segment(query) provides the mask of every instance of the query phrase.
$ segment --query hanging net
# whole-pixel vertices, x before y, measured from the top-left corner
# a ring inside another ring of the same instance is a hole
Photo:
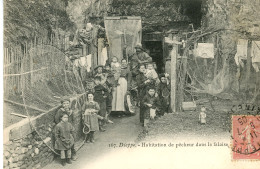
[[[126,48],[126,56],[131,56],[134,52],[134,48],[137,43],[141,43],[141,30],[142,32],[141,18],[137,17],[132,18],[128,16],[128,19],[120,19],[120,17],[106,17],[105,20],[105,25],[106,33],[110,47],[110,55],[108,56],[116,56],[120,61],[123,57],[123,50],[125,46]]]
[[[27,55],[23,58],[21,66],[21,71],[22,95],[24,104],[28,106],[37,108],[46,112],[60,104],[60,100],[65,96],[77,95],[84,93],[84,89],[79,75],[77,69],[73,67],[69,59],[67,59],[66,55],[58,49],[52,46],[48,45],[39,45],[35,47],[30,49]]]

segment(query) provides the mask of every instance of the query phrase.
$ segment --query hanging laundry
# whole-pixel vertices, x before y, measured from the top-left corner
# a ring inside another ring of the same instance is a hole
[[[214,58],[214,44],[212,43],[198,43],[197,47],[194,52],[195,57],[208,58]]]
[[[252,61],[252,65],[256,72],[259,72],[260,66],[260,41],[252,41],[252,47],[251,51]]]
[[[102,50],[101,54],[102,62],[101,64],[104,66],[105,65],[108,58],[107,53],[107,49],[105,46]]]
[[[91,71],[92,63],[92,55],[90,54],[86,56],[87,60],[87,66],[88,64],[87,68],[87,72],[90,72]]]
[[[79,60],[79,66],[85,68],[89,67],[88,66],[87,61],[87,56],[82,56],[84,57],[80,57]]]
[[[235,59],[235,61],[237,65],[242,65],[240,66],[244,67],[244,64],[242,60],[246,60],[247,58],[247,54],[248,40],[242,39],[238,39],[237,46],[237,52],[234,59]]]

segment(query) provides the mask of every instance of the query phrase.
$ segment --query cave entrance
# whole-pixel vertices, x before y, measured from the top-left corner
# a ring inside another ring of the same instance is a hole
[[[163,73],[164,71],[164,65],[165,65],[163,57],[163,45],[162,41],[144,41],[143,43],[144,47],[149,55],[152,57],[153,61],[154,62],[155,62],[157,68],[157,72],[159,73]]]

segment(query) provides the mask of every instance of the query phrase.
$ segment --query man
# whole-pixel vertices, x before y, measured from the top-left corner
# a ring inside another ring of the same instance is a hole
[[[131,60],[132,64],[132,65],[131,69],[132,67],[133,76],[136,76],[138,73],[138,68],[139,64],[143,64],[148,62],[152,62],[152,58],[145,52],[144,53],[144,49],[143,49],[141,44],[137,44],[135,47],[136,52],[133,56]]]

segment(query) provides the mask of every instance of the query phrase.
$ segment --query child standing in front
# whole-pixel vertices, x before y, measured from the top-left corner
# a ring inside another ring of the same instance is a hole
[[[65,166],[66,164],[66,162],[70,164],[72,163],[71,160],[71,149],[74,144],[75,136],[75,130],[71,123],[68,122],[68,115],[65,113],[64,112],[61,116],[61,121],[56,125],[54,130],[55,136],[55,149],[60,150],[60,154],[61,160],[62,165]]]
[[[83,131],[86,135],[86,142],[89,143],[89,142],[94,143],[94,132],[99,130],[99,126],[98,119],[103,120],[101,119],[105,119],[97,114],[100,110],[99,104],[98,103],[94,101],[94,97],[93,93],[88,93],[87,96],[87,100],[83,106],[83,116],[82,114],[84,128],[87,127],[89,132],[85,133],[83,128]]]
[[[68,98],[63,98],[61,101],[61,105],[62,105],[60,109],[59,109],[55,115],[54,120],[57,125],[61,120],[61,117],[64,113],[68,115],[68,122],[72,124],[72,126],[75,126],[74,121],[74,113],[72,109],[71,110],[70,99]],[[77,157],[76,156],[76,152],[74,144],[73,145],[71,149],[72,153],[72,158],[70,158],[74,161],[76,161]]]
[[[160,107],[161,105],[160,111],[157,115],[158,117],[162,116],[166,113],[171,113],[172,111],[171,112],[170,101],[170,92],[171,90],[170,85],[168,79],[168,74],[164,73],[163,73],[161,74],[160,75],[160,82],[157,87],[157,92],[160,102]]]
[[[101,78],[97,76],[97,77],[94,78],[96,86],[94,88],[94,101],[95,101],[99,104],[100,108],[100,112],[99,110],[98,115],[99,115],[105,118],[107,117],[107,115],[106,108],[107,110],[106,103],[106,99],[108,95],[108,91],[101,83]],[[99,120],[99,125],[100,131],[104,132],[106,130],[102,127],[105,125],[105,120]]]
[[[147,124],[148,124],[152,114],[152,112],[158,111],[159,109],[159,102],[158,97],[155,96],[155,88],[153,86],[149,86],[148,89],[148,94],[143,98],[142,102],[144,114],[144,126],[146,130],[147,128]]]

